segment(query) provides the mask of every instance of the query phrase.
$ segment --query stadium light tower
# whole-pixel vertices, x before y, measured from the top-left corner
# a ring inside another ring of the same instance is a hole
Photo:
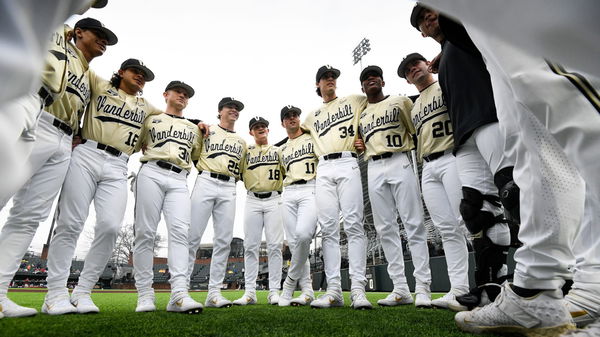
[[[360,62],[360,67],[362,70],[362,57],[366,55],[371,49],[370,44],[370,40],[366,38],[363,38],[353,51],[353,66]]]

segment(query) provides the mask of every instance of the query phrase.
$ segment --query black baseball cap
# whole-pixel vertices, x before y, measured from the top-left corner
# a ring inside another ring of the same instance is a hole
[[[257,125],[255,124],[261,124],[259,123],[265,124],[266,127],[268,127],[269,123],[267,120],[262,117],[256,116],[249,121],[249,129],[252,130],[253,126]]]
[[[316,75],[316,82],[319,82],[323,75],[328,72],[332,72],[334,74],[334,78],[337,79],[340,75],[341,74],[340,70],[334,68],[329,65],[325,65],[321,67],[320,67],[317,72]]]
[[[97,0],[90,6],[93,8],[104,8],[107,4],[108,0]]]
[[[80,20],[75,24],[74,28],[86,29],[95,30],[102,32],[106,37],[107,41],[107,45],[114,45],[118,42],[118,38],[112,31],[107,28],[99,21],[95,19],[91,18],[85,18]]]
[[[406,56],[401,62],[398,68],[397,72],[398,76],[402,78],[406,78],[405,74],[406,70],[406,67],[412,62],[416,60],[421,60],[426,62],[428,60],[421,55],[422,54],[416,53],[411,53]]]
[[[187,93],[188,94],[188,98],[191,98],[194,94],[195,92],[193,88],[189,85],[181,81],[171,81],[167,86],[165,89],[165,92],[171,89],[176,88],[180,88],[184,89]]]
[[[221,99],[218,105],[218,110],[220,111],[224,106],[229,105],[234,105],[236,106],[238,111],[242,111],[244,108],[244,104],[241,102],[231,97],[223,97],[225,98]]]
[[[411,14],[410,18],[410,22],[413,27],[420,31],[418,24],[418,20],[419,16],[423,10],[427,8],[422,5],[422,4],[417,2],[414,7]]]
[[[144,77],[145,81],[152,81],[155,77],[154,73],[139,60],[130,58],[126,60],[122,63],[120,68],[121,70],[125,70],[129,68],[135,68],[140,70],[144,72]]]
[[[281,116],[281,121],[291,112],[295,112],[299,115],[297,116],[301,115],[301,109],[297,107],[290,105],[286,105],[288,106],[285,106],[281,109],[281,113],[280,118]]]
[[[360,75],[360,81],[361,83],[368,78],[369,75],[373,74],[383,79],[383,74],[382,69],[378,66],[374,65],[370,65],[363,69]]]

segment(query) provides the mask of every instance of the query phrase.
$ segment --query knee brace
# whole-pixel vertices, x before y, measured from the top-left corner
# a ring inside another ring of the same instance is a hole
[[[513,179],[513,166],[501,169],[494,175],[494,182],[497,188],[498,188],[500,200],[504,208],[507,220],[515,224],[520,224],[520,207],[519,196],[520,190]]]
[[[497,197],[493,196],[483,195],[475,189],[462,186],[463,198],[461,201],[459,209],[461,215],[469,232],[475,234],[483,230],[487,230],[499,221],[492,213],[482,210],[483,202],[485,200],[499,206],[499,201]]]
[[[508,250],[509,246],[500,246],[495,244],[488,238],[485,235],[479,238],[475,238],[473,242],[475,257],[475,280],[476,286],[482,286],[487,283],[494,283],[499,284],[506,280],[506,275],[499,276],[498,273],[506,263]]]

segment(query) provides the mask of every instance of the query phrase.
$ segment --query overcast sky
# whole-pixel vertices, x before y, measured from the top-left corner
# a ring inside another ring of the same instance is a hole
[[[285,131],[281,126],[279,116],[282,107],[291,103],[303,109],[302,119],[310,110],[319,106],[322,102],[315,92],[315,74],[320,65],[329,64],[341,70],[337,94],[343,96],[361,92],[359,80],[360,64],[353,65],[352,52],[364,37],[370,40],[371,50],[363,59],[361,66],[378,65],[384,70],[385,94],[417,94],[416,89],[397,76],[396,71],[401,59],[409,53],[419,52],[431,60],[439,51],[439,45],[433,40],[424,38],[410,25],[409,18],[414,2],[410,1],[305,0],[301,1],[259,0],[184,1],[132,0],[122,1],[110,0],[106,8],[90,10],[82,16],[75,16],[66,21],[72,26],[82,17],[92,17],[100,20],[119,37],[119,43],[109,47],[104,55],[91,61],[91,69],[108,80],[126,58],[139,58],[156,74],[156,80],[146,83],[143,95],[159,108],[165,109],[162,93],[169,80],[181,80],[193,86],[196,92],[184,113],[188,117],[201,119],[211,124],[217,123],[217,103],[222,97],[231,96],[243,102],[245,106],[236,125],[236,131],[252,145],[253,141],[248,132],[248,121],[254,116],[261,116],[270,121],[270,140],[273,144],[285,137]],[[242,183],[238,183],[238,195],[234,236],[243,238],[243,211],[246,193]],[[41,225],[30,248],[40,252],[49,232],[51,219]],[[82,235],[77,250],[77,257],[82,258],[90,247],[86,235]],[[133,223],[134,196],[130,193],[124,223]],[[138,171],[140,157],[138,153],[129,160],[129,171]],[[85,230],[90,232],[95,220],[95,214],[92,206]],[[212,221],[202,239],[203,242],[212,242]],[[0,226],[4,225],[11,202],[0,213]],[[194,170],[188,179],[190,190],[198,173]],[[166,237],[166,228],[162,220],[158,230]],[[166,257],[166,249],[159,254]]]

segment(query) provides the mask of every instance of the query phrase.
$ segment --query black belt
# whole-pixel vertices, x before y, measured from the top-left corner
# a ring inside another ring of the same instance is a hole
[[[176,173],[180,173],[184,170],[166,161],[160,160],[159,160],[156,162],[157,166],[158,166],[164,169],[172,171]]]
[[[274,192],[258,193],[252,192],[254,196],[260,199],[265,199],[270,197],[275,193],[281,194],[281,191],[276,191],[278,192]]]
[[[52,96],[47,90],[45,87],[41,87],[38,92],[38,94],[42,99],[44,102],[44,106],[47,107],[51,105],[54,101],[53,97]]]
[[[373,161],[377,161],[378,160],[393,157],[391,156],[395,153],[391,152],[386,152],[380,155],[375,155],[371,157]]]
[[[303,179],[299,180],[298,180],[291,183],[289,184],[292,185],[307,184],[307,181]]]
[[[71,135],[73,134],[73,131],[71,127],[67,124],[63,122],[58,119],[54,118],[53,123],[52,121],[53,126],[54,126],[61,130],[66,134],[70,136]]]
[[[424,156],[423,159],[427,162],[428,162],[432,161],[441,157],[445,154],[445,151],[441,151],[439,152],[433,153],[427,156]]]
[[[117,157],[119,157],[122,153],[121,151],[111,146],[100,143],[98,143],[97,146],[98,149],[106,151],[108,153]]]
[[[227,175],[217,173],[209,172],[210,173],[210,177],[213,178],[224,181],[230,181],[231,177]],[[204,171],[200,171],[200,175],[202,172]]]
[[[343,154],[342,152],[339,152],[335,153],[331,153],[327,155],[324,155],[323,158],[325,160],[329,160],[341,158]],[[352,152],[351,155],[352,157],[356,158],[358,157],[356,153]]]

